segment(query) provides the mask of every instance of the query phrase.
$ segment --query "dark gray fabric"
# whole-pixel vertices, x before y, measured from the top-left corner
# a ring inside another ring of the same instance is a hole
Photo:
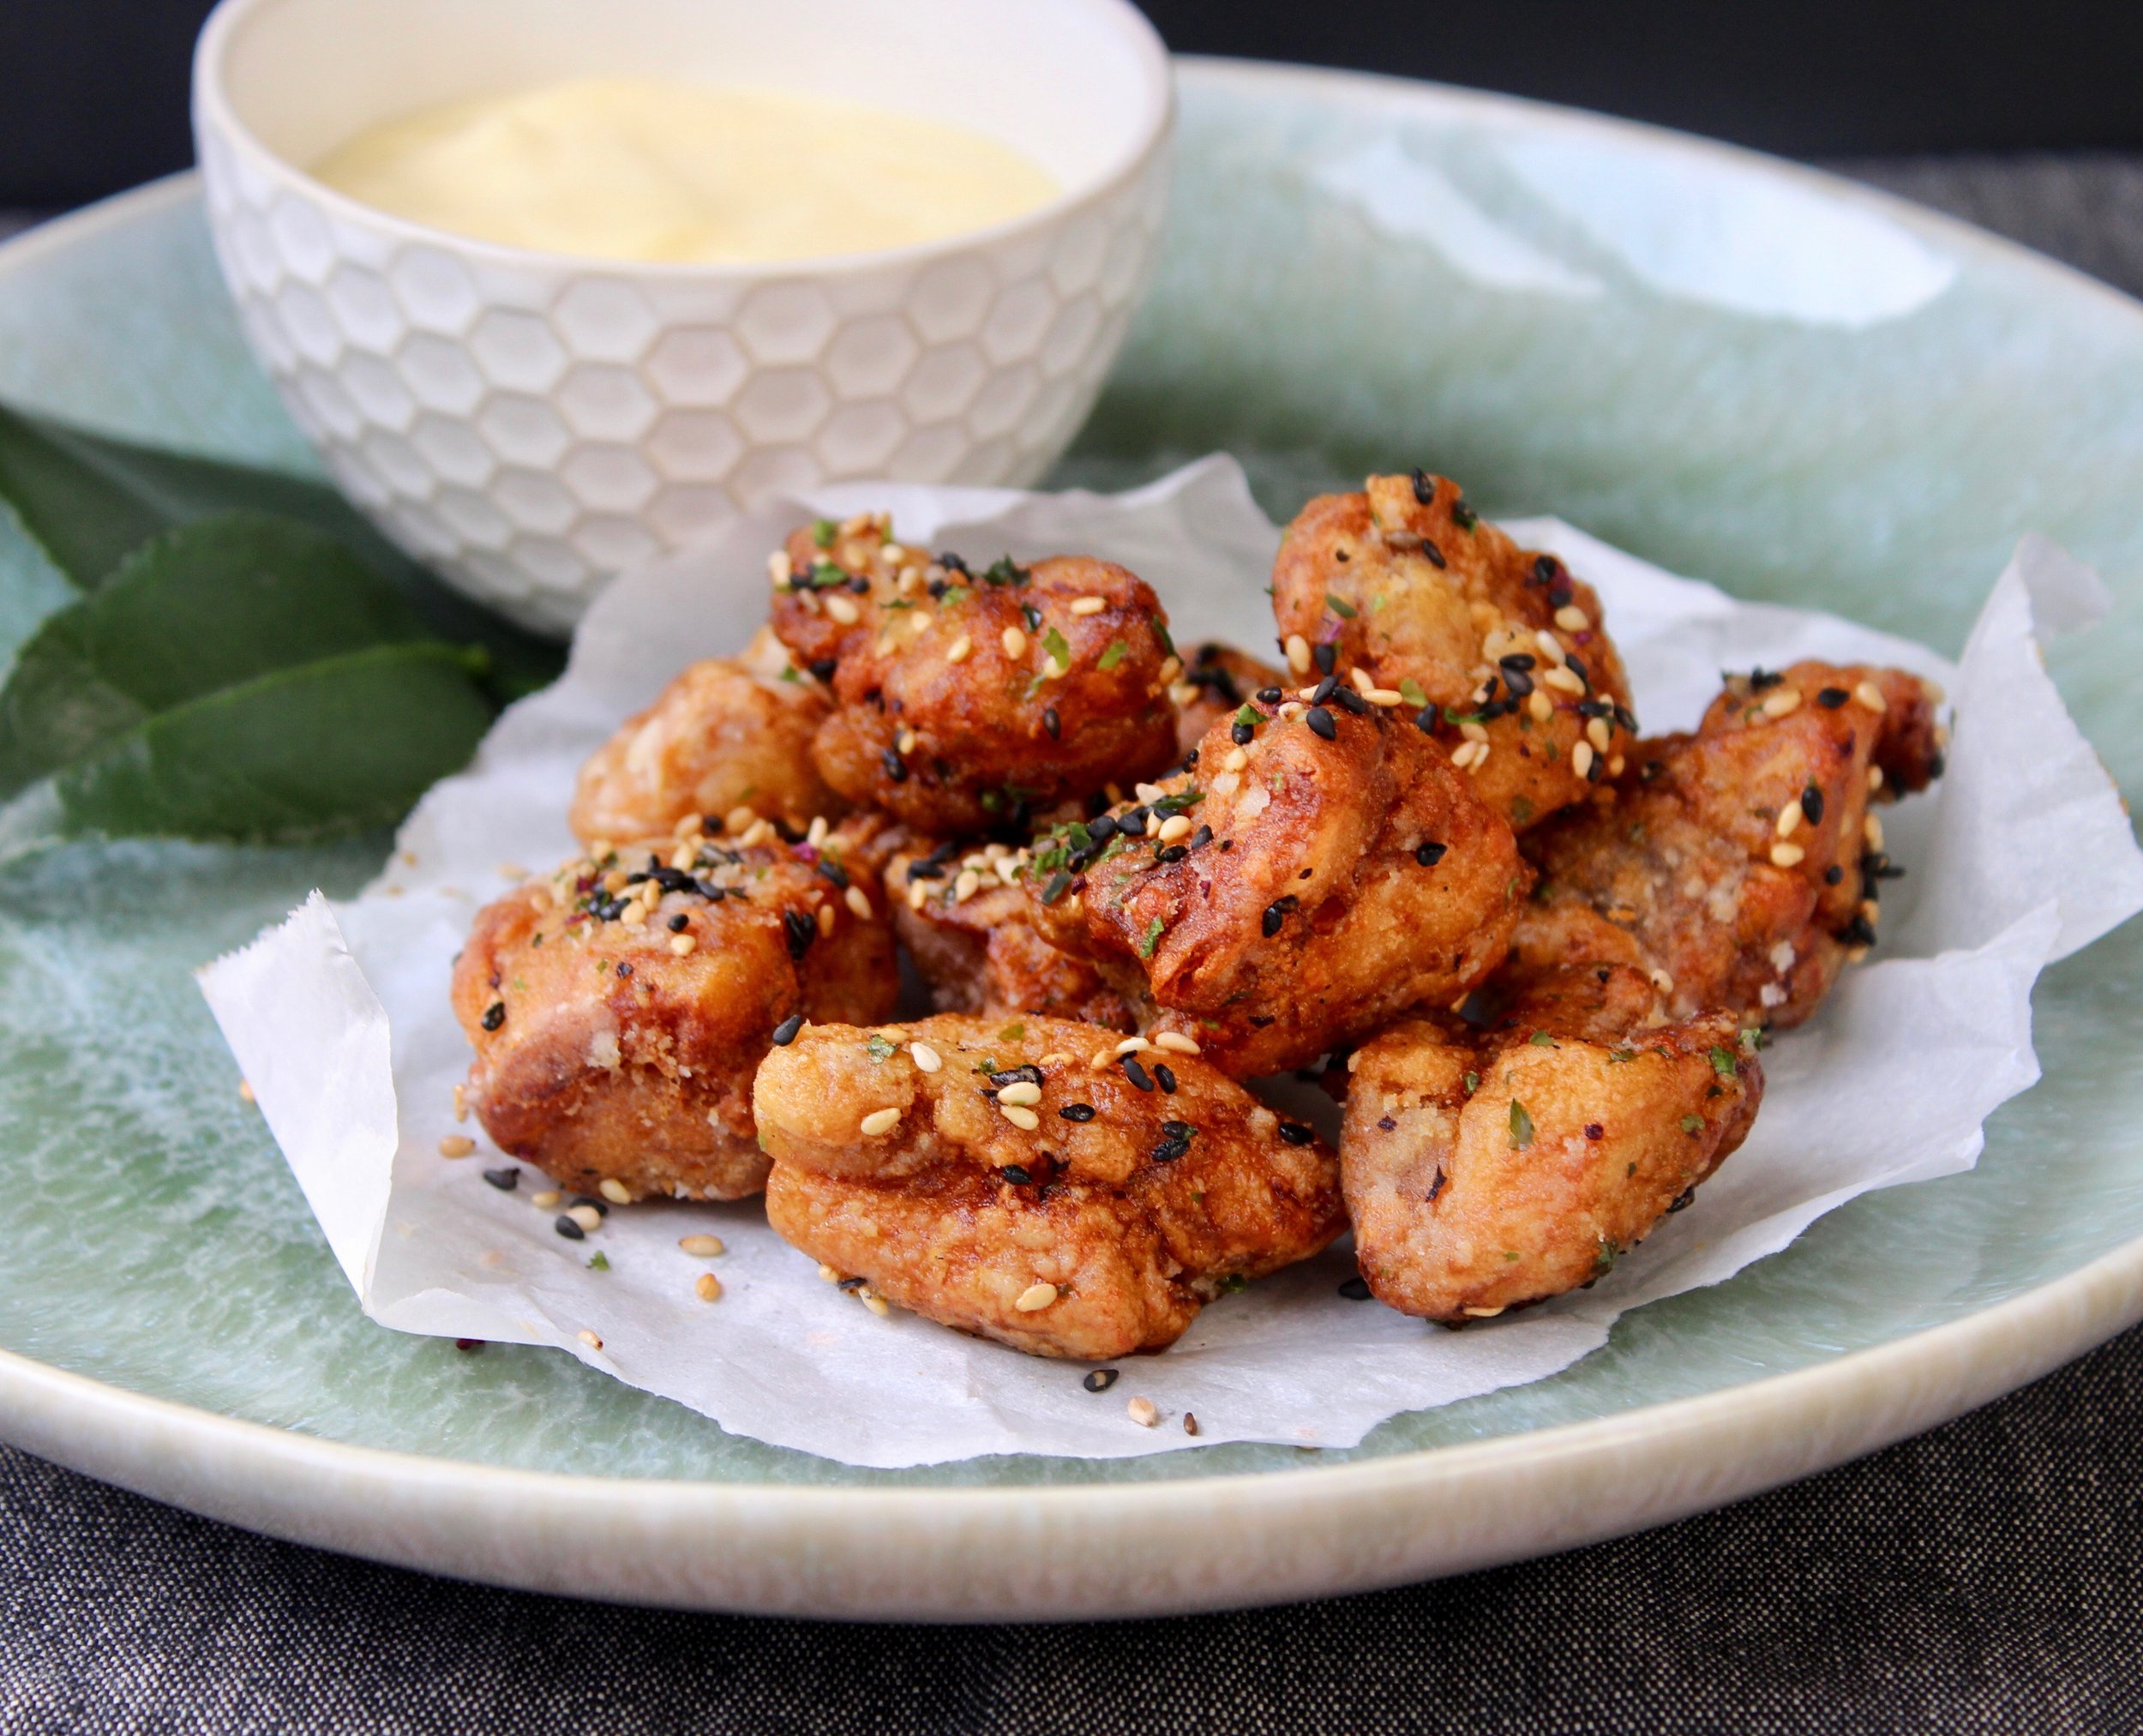
[[[1928,1436],[1795,1487],[1631,1540],[1426,1587],[1286,1609],[1128,1625],[990,1630],[847,1627],[635,1612],[471,1588],[279,1544],[171,1511],[0,1449],[0,1732],[729,1732],[748,1733],[1510,1731],[1516,1733],[2118,1732],[2143,1729],[2143,1330],[2018,1395]],[[2143,158],[1904,160],[1839,165],[2054,252],[2132,291],[2143,291]]]

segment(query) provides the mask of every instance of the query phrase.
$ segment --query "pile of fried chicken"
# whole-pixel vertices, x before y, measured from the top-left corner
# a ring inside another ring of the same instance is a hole
[[[1444,478],[1419,471],[1311,502],[1287,532],[1272,576],[1281,667],[1216,644],[1179,653],[1155,591],[1123,567],[1075,556],[986,568],[899,544],[882,515],[805,526],[771,557],[771,619],[744,657],[694,664],[587,763],[570,815],[586,855],[485,908],[453,972],[453,1006],[477,1053],[465,1096],[496,1144],[569,1187],[616,1199],[764,1198],[777,1232],[873,1300],[1040,1355],[1100,1360],[1169,1345],[1209,1300],[1354,1234],[1361,1280],[1392,1308],[1456,1326],[1587,1285],[1681,1206],[1746,1136],[1762,1096],[1762,1035],[1807,1019],[1844,966],[1873,945],[1888,859],[1876,806],[1924,787],[1941,769],[1940,694],[1904,671],[1815,664],[1729,676],[1694,733],[1644,738],[1596,594],[1554,556],[1520,550]],[[1244,1083],[1297,1070],[1345,1103],[1337,1151]],[[939,1011],[895,1022],[903,951]]]

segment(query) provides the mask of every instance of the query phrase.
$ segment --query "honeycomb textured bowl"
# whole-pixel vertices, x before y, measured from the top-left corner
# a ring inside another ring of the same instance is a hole
[[[393,219],[334,194],[261,142],[224,86],[240,82],[221,43],[284,0],[231,0],[205,33],[196,70],[195,124],[213,245],[251,346],[341,487],[396,542],[471,594],[533,628],[566,631],[610,574],[706,531],[769,493],[866,477],[981,485],[1030,484],[1061,454],[1090,409],[1149,276],[1166,202],[1171,99],[1164,57],[1128,132],[1138,147],[1106,175],[1025,218],[943,243],[771,270],[576,261],[471,242]],[[1133,49],[1150,33],[1114,0],[1078,0],[1062,9],[1118,29]]]

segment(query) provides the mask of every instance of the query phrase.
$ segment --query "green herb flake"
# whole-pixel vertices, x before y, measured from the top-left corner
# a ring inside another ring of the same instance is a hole
[[[802,676],[792,664],[783,667],[778,678],[784,682],[801,683]]]
[[[1551,1035],[1544,1030],[1535,1030],[1529,1038],[1530,1043],[1535,1046],[1554,1048],[1558,1047]]]
[[[1531,1146],[1534,1138],[1534,1126],[1528,1110],[1521,1102],[1513,1098],[1510,1103],[1509,1125],[1512,1150],[1522,1150]]]
[[[1000,556],[983,573],[984,581],[993,586],[1002,586],[1008,584],[1017,586],[1026,585],[1029,575],[1026,570],[1019,567],[1007,556]]]
[[[970,587],[958,585],[948,585],[939,599],[941,608],[955,608],[965,603],[972,594]]]
[[[1166,654],[1171,656],[1177,655],[1176,648],[1166,622],[1160,616],[1150,616],[1150,624]]]
[[[1262,714],[1252,705],[1246,701],[1241,706],[1233,720],[1235,726],[1254,728],[1263,721]]]
[[[1097,668],[1103,672],[1112,671],[1128,655],[1129,646],[1124,640],[1113,640],[1097,661]]]
[[[1325,598],[1326,605],[1335,614],[1343,619],[1353,619],[1357,617],[1359,612],[1355,607],[1334,593],[1327,592]]]
[[[1610,1064],[1624,1064],[1636,1059],[1638,1052],[1634,1048],[1618,1048],[1610,1051],[1608,1057]]]
[[[866,1045],[867,1051],[873,1061],[881,1063],[890,1059],[896,1052],[895,1045],[882,1035],[873,1034],[867,1040]]]
[[[1522,1258],[1521,1252],[1517,1250],[1502,1250],[1502,1257],[1507,1263],[1515,1263]]]
[[[1624,1251],[1618,1243],[1610,1238],[1600,1238],[1595,1258],[1595,1276],[1602,1276],[1612,1270]]]
[[[1696,1114],[1690,1114],[1681,1118],[1680,1126],[1685,1134],[1694,1135],[1702,1131],[1704,1125],[1702,1117]]]
[[[822,550],[831,548],[838,536],[838,526],[835,520],[822,518],[813,520],[812,530],[813,540],[817,547]]]
[[[1026,1032],[1023,1022],[1014,1022],[1005,1025],[997,1034],[999,1041],[1017,1042],[1023,1040]]]
[[[1738,1063],[1732,1053],[1724,1047],[1714,1046],[1709,1051],[1709,1060],[1715,1072],[1722,1078],[1732,1078],[1738,1074]]]
[[[1137,946],[1140,958],[1150,959],[1153,957],[1160,939],[1165,930],[1166,924],[1162,918],[1155,916]]]
[[[612,1269],[605,1253],[602,1251],[598,1251],[585,1263],[588,1270],[606,1272]]]
[[[1418,708],[1426,706],[1429,702],[1426,692],[1412,676],[1402,678],[1398,689],[1403,700],[1408,705]]]
[[[809,576],[809,583],[813,588],[828,589],[846,586],[850,575],[839,567],[829,562],[821,561],[814,564]]]
[[[1070,648],[1067,640],[1057,628],[1052,626],[1044,633],[1041,641],[1046,658],[1068,668],[1070,661]]]
[[[1466,1092],[1469,1096],[1477,1091],[1480,1083],[1480,1078],[1478,1072],[1469,1070],[1463,1074],[1463,1085]]]
[[[1041,894],[1041,902],[1047,906],[1053,905],[1061,898],[1072,882],[1070,874],[1060,869],[1050,875]]]
[[[1217,1285],[1218,1293],[1222,1295],[1239,1294],[1247,1289],[1251,1282],[1248,1276],[1240,1273],[1229,1273],[1221,1277]]]

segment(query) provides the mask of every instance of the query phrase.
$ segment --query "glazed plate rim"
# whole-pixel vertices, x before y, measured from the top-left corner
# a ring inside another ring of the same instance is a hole
[[[1780,1373],[1588,1420],[1340,1464],[1120,1483],[896,1487],[589,1476],[355,1445],[146,1396],[0,1348],[0,1438],[57,1463],[202,1514],[287,1539],[488,1583],[648,1605],[863,1619],[1003,1620],[1120,1617],[1271,1603],[1394,1584],[1568,1548],[1711,1508],[1858,1457],[2017,1388],[2143,1318],[2143,1235],[2062,1276],[1960,1318]],[[1674,131],[1493,93],[1335,69],[1194,59],[1178,65],[1201,83],[1306,91],[1614,136],[1791,179],[1899,215],[1967,253],[1996,256],[2143,312],[2128,297],[2073,269],[1958,220],[1803,165]],[[194,195],[190,171],[117,195],[0,246],[0,274]]]

